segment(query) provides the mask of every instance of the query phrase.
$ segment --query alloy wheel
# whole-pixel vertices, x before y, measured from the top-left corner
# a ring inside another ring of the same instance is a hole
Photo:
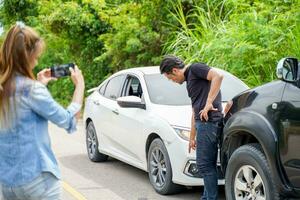
[[[235,178],[234,185],[235,199],[238,200],[266,200],[266,198],[265,187],[262,179],[260,175],[257,171],[256,169],[249,165],[244,165],[239,169]]]
[[[161,187],[165,184],[166,178],[167,169],[166,167],[165,158],[163,153],[159,148],[155,148],[151,153],[150,162],[150,173],[154,182],[157,185],[155,186]]]
[[[91,158],[94,156],[97,149],[96,150],[97,146],[97,142],[96,133],[94,127],[91,125],[89,125],[87,129],[87,143],[88,153]]]

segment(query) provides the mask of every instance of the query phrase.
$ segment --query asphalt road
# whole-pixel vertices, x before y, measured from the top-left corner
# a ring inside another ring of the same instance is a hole
[[[199,200],[202,192],[202,187],[197,187],[189,188],[179,194],[168,196],[163,196],[156,193],[149,182],[147,173],[141,170],[114,159],[110,158],[106,163],[94,163],[89,160],[86,154],[85,139],[85,133],[81,122],[79,123],[77,132],[73,134],[67,134],[64,130],[59,128],[52,124],[49,124],[49,131],[51,136],[53,149],[59,162],[60,168],[62,172],[63,182],[63,200],[172,200],[182,199],[187,200]],[[219,199],[224,200],[224,187],[219,187]]]

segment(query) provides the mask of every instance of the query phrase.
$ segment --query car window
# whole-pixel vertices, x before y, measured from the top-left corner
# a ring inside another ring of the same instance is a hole
[[[124,75],[120,75],[115,77],[111,79],[110,79],[106,87],[104,95],[105,97],[115,100],[119,97],[120,91],[123,84],[124,79]]]
[[[99,90],[99,92],[101,95],[105,95],[104,94],[106,88],[107,82],[106,82],[103,84],[102,85]]]
[[[140,82],[138,78],[133,76],[128,76],[127,81],[127,87],[126,85],[124,96],[136,96],[142,98],[142,94],[143,94],[142,88]]]
[[[186,88],[186,82],[180,85],[168,80],[167,78],[160,74],[149,74],[145,76],[146,84],[148,89],[149,95],[151,102],[156,104],[167,105],[190,105],[191,101],[188,95]],[[245,84],[239,79],[229,73],[223,71],[221,72],[224,76],[221,87],[222,101],[227,101],[231,99],[236,95],[248,89],[247,85]]]
[[[151,102],[156,103],[154,104],[169,105],[190,105],[191,101],[187,94],[185,81],[184,83],[180,85],[168,80],[166,77],[160,74],[147,74],[149,75],[145,75],[145,79],[148,90],[149,95]]]

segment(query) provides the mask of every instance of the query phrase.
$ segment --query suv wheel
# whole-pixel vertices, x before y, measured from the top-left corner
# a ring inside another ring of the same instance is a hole
[[[262,200],[279,200],[278,192],[273,180],[265,155],[263,153],[259,144],[248,144],[238,148],[231,156],[227,166],[225,178],[226,182],[225,186],[226,198],[228,200],[241,200],[245,199]]]
[[[91,161],[96,162],[103,162],[107,160],[108,158],[108,156],[99,152],[98,147],[99,143],[98,142],[96,131],[92,121],[90,121],[87,126],[86,131],[86,144],[88,156]]]
[[[157,192],[164,195],[177,193],[181,191],[182,186],[173,183],[172,180],[172,170],[167,150],[163,143],[161,139],[158,138],[153,140],[150,146],[148,154],[148,173],[150,181],[152,185],[156,191]]]

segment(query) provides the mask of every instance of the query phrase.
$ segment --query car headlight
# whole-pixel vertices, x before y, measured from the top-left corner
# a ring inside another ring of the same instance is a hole
[[[174,126],[173,127],[174,129],[177,134],[183,139],[189,141],[190,137],[190,130],[187,128],[180,127]]]

